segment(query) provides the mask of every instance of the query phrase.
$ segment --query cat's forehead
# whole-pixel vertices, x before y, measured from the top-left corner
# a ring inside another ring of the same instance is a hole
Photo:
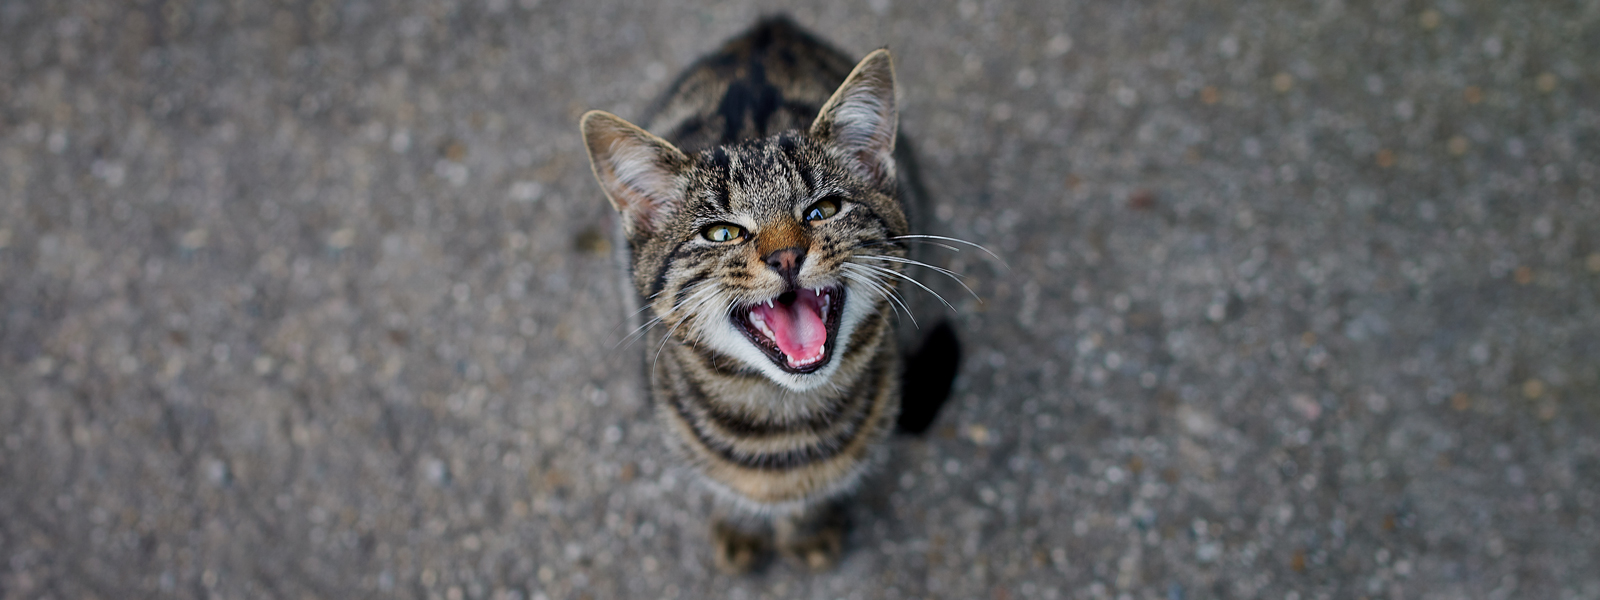
[[[817,192],[819,180],[830,180],[830,162],[820,146],[799,133],[790,133],[704,150],[699,155],[698,196],[730,212],[760,213],[773,211],[786,212],[797,199],[807,198]]]

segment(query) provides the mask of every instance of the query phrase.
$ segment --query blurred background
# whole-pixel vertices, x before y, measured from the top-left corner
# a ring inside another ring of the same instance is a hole
[[[775,3],[524,0],[377,2],[4,1],[0,6],[0,590],[3,598],[1043,598],[1600,598],[1600,360],[1600,1],[937,2]],[[682,66],[780,7],[854,56],[885,45],[896,54],[904,130],[916,143],[940,232],[988,245],[1010,268],[968,251],[937,263],[964,273],[982,301],[943,281],[966,356],[952,396],[926,436],[896,438],[889,463],[855,507],[849,554],[837,570],[812,576],[780,562],[749,578],[719,577],[709,563],[705,497],[665,462],[627,330],[605,205],[577,137],[576,117],[594,107],[633,119]]]

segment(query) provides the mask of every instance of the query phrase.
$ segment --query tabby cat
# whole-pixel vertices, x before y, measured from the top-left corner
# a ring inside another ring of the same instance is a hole
[[[716,564],[728,573],[749,570],[772,548],[814,570],[835,564],[844,537],[843,503],[881,456],[900,407],[900,361],[895,331],[896,281],[905,279],[907,218],[901,202],[896,160],[897,116],[891,55],[880,48],[856,64],[784,18],[766,20],[690,67],[648,112],[642,128],[603,111],[585,113],[580,124],[595,175],[618,214],[630,254],[632,283],[652,318],[647,324],[647,363],[656,412],[679,456],[718,499],[712,530]]]

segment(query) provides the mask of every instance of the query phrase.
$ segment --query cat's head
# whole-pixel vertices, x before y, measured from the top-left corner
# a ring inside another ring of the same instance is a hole
[[[581,124],[595,174],[623,222],[633,255],[633,281],[672,338],[735,359],[791,390],[807,390],[828,382],[852,349],[853,332],[870,319],[883,319],[889,308],[904,251],[892,238],[907,233],[907,222],[897,198],[893,154],[897,123],[892,64],[887,50],[877,50],[862,60],[819,112],[810,128],[688,154],[670,143],[606,112],[586,113]]]

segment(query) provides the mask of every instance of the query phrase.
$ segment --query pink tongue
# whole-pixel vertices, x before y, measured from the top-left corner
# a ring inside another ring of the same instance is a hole
[[[812,363],[821,353],[827,338],[826,328],[821,314],[822,297],[809,290],[800,290],[792,304],[785,305],[775,301],[770,308],[764,303],[753,308],[751,312],[760,317],[772,332],[774,341],[787,358],[790,366],[799,366]]]

